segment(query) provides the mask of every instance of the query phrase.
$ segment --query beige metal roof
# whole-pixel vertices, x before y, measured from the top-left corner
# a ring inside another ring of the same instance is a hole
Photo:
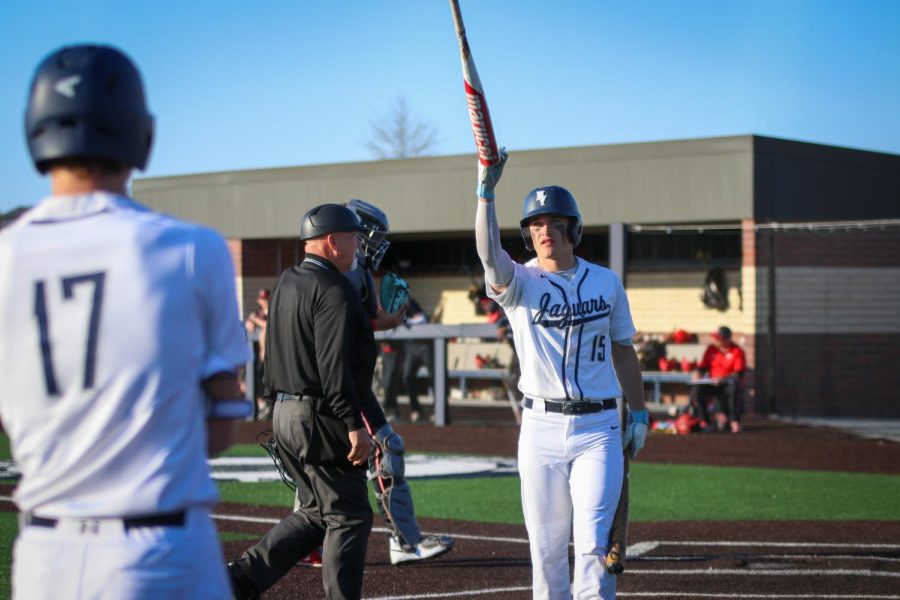
[[[225,172],[137,179],[132,186],[136,199],[154,209],[214,227],[228,237],[249,239],[296,236],[302,214],[316,204],[362,198],[377,204],[389,215],[394,233],[470,232],[474,221],[476,162],[475,154]],[[660,223],[732,221],[753,216],[753,136],[747,136],[521,151],[512,150],[498,193],[498,212],[502,228],[515,228],[525,193],[537,185],[560,184],[570,189],[578,200],[586,226],[604,226],[611,222]]]

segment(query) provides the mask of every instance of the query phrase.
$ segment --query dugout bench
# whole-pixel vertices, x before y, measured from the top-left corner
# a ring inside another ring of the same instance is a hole
[[[436,426],[446,426],[449,422],[448,400],[449,396],[448,379],[459,380],[461,392],[465,397],[467,381],[471,379],[502,381],[506,375],[506,369],[447,369],[447,343],[449,339],[466,338],[496,339],[496,326],[492,324],[460,324],[454,325],[432,324],[421,324],[407,327],[401,326],[389,331],[376,332],[375,336],[377,341],[408,340],[432,340],[434,345],[433,352],[434,363],[431,367],[434,377],[434,421]],[[662,385],[667,384],[687,384],[691,379],[691,373],[677,372],[646,371],[642,373],[644,384],[652,386],[652,402],[658,406],[662,404]],[[253,399],[253,370],[252,361],[247,365],[246,376],[247,399]],[[250,336],[249,345],[256,336]]]

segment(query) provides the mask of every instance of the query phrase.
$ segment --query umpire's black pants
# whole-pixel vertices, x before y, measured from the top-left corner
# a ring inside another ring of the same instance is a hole
[[[264,591],[273,585],[301,559],[320,546],[324,548],[322,574],[326,600],[357,600],[361,598],[363,574],[368,539],[373,519],[368,497],[365,467],[334,464],[309,464],[301,458],[306,456],[310,444],[322,444],[322,421],[333,418],[314,413],[308,400],[277,400],[274,411],[273,426],[281,457],[288,472],[296,483],[301,507],[280,521],[254,546],[245,552],[237,562],[239,566],[259,591]],[[341,420],[337,421],[345,432],[346,427]],[[330,428],[336,423],[324,423]]]

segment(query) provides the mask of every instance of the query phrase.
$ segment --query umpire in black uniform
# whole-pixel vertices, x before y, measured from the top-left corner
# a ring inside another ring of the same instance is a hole
[[[374,340],[371,323],[364,313],[360,297],[344,273],[355,268],[360,220],[349,208],[335,204],[324,204],[309,210],[302,219],[300,237],[305,243],[305,258],[301,264],[287,269],[281,276],[272,296],[266,337],[266,387],[276,393],[273,426],[280,457],[297,487],[300,508],[275,525],[262,539],[229,566],[235,598],[253,598],[276,583],[297,561],[321,545],[323,549],[323,581],[326,599],[360,599],[364,564],[373,515],[368,500],[366,466],[372,443],[361,414],[374,371]]]

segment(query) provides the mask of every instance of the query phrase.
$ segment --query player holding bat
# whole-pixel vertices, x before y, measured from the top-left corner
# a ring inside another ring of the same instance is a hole
[[[536,187],[525,197],[520,227],[526,247],[538,255],[525,264],[514,263],[500,245],[500,231],[494,203],[496,189],[508,156],[502,148],[496,151],[496,160],[490,160],[497,147],[489,120],[483,94],[477,85],[482,111],[472,111],[472,85],[474,68],[456,2],[451,0],[459,37],[471,117],[479,152],[476,223],[475,228],[477,251],[484,267],[487,293],[506,311],[522,366],[519,388],[524,396],[518,458],[523,510],[528,532],[533,569],[533,598],[550,600],[602,598],[612,600],[616,595],[616,578],[607,567],[610,532],[620,497],[624,475],[623,446],[633,458],[644,445],[648,420],[639,365],[631,340],[635,330],[623,285],[614,272],[576,257],[574,251],[582,236],[582,222],[575,198],[568,190],[556,185]],[[615,399],[623,394],[631,408],[623,438]],[[574,530],[574,584],[569,582],[568,545]],[[484,149],[478,134],[486,132]]]

